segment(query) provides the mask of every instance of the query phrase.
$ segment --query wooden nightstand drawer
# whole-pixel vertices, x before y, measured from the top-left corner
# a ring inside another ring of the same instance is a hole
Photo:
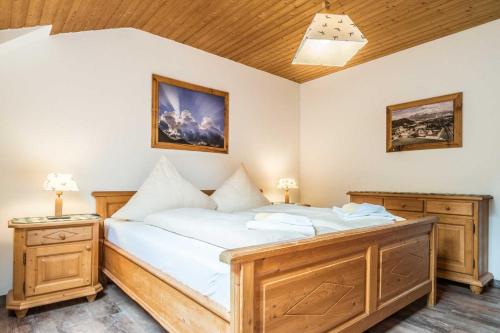
[[[411,211],[415,212],[423,212],[424,210],[424,203],[422,200],[414,199],[399,199],[387,198],[384,200],[384,204],[387,210],[393,210]]]
[[[427,203],[427,209],[426,209],[428,213],[432,213],[449,214],[456,215],[473,216],[473,202],[458,202],[448,201],[428,200]]]
[[[90,240],[92,239],[92,226],[84,226],[82,227],[78,227],[56,228],[47,229],[31,230],[27,232],[26,244],[29,246],[33,246],[51,244],[65,243],[70,242]]]
[[[92,273],[91,269],[92,263],[92,242],[79,243],[50,246],[28,248],[26,254],[26,296],[30,296],[43,294],[80,287],[87,286],[91,284]]]

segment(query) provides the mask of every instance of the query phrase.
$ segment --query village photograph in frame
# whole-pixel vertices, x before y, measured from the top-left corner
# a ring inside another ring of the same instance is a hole
[[[387,108],[387,118],[386,147],[387,152],[410,150],[462,147],[462,93],[456,93],[427,99],[389,106]]]

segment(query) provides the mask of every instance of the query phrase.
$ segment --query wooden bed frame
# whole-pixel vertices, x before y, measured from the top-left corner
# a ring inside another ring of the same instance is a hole
[[[231,307],[229,313],[221,306],[107,241],[102,238],[102,272],[147,311],[169,332],[288,332],[362,332],[421,297],[427,295],[428,305],[433,306],[436,301],[436,217],[426,217],[387,225],[322,235],[306,239],[224,251],[219,259],[231,266]],[[109,217],[129,200],[134,192],[94,192],[97,212],[104,218]]]

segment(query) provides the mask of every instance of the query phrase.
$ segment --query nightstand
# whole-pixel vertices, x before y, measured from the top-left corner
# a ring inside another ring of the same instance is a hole
[[[71,215],[65,220],[50,220],[45,217],[35,218],[21,218],[9,220],[9,228],[14,228],[14,261],[13,288],[7,295],[7,309],[14,310],[18,318],[24,317],[29,308],[85,296],[89,302],[94,301],[98,292],[102,290],[102,286],[98,281],[99,224],[102,220],[98,215]]]

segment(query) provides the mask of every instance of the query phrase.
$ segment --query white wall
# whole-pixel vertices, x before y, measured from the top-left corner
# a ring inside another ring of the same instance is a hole
[[[493,22],[410,49],[301,85],[300,153],[301,193],[302,201],[324,206],[339,205],[347,201],[346,190],[412,191],[490,194],[495,197],[490,213],[490,271],[500,279],[500,213],[499,209],[500,189],[500,19]],[[430,150],[390,153],[385,152],[386,106],[393,104],[452,93],[460,91],[464,92],[463,115],[463,148]]]
[[[113,30],[57,35],[0,54],[0,269],[0,295],[5,294],[11,286],[12,253],[11,230],[7,230],[7,220],[12,217],[53,214],[53,193],[42,191],[42,185],[47,173],[53,171],[73,173],[82,192],[66,194],[64,212],[69,213],[96,211],[90,192],[96,190],[117,190],[136,189],[162,153],[167,155],[185,177],[201,188],[215,188],[243,162],[251,174],[272,200],[281,200],[282,194],[274,189],[277,178],[284,176],[298,177],[298,142],[299,92],[297,84],[216,56],[146,33],[130,29]],[[158,74],[230,92],[230,134],[228,155],[211,153],[150,149],[151,73]]]

